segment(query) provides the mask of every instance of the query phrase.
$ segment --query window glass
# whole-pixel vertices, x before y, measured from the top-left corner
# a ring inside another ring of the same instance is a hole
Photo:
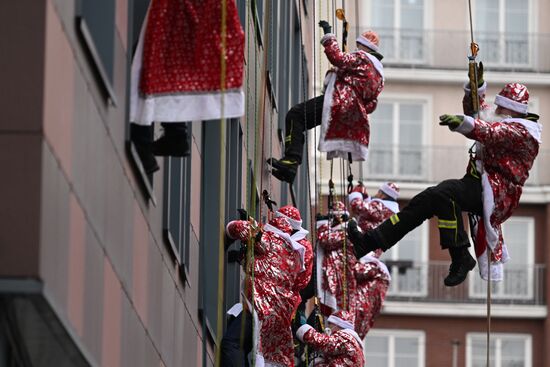
[[[418,367],[423,366],[423,353],[424,349],[423,336],[422,332],[406,330],[408,331],[381,329],[372,329],[364,340],[364,351],[367,361],[369,367],[385,367],[389,366],[398,367]]]
[[[491,335],[490,350],[491,365],[495,367],[524,367],[531,366],[532,361],[530,359],[531,336],[519,334],[504,334],[494,333]],[[472,333],[467,336],[468,341],[467,348],[469,349],[467,366],[485,366],[486,362],[486,335],[479,333]]]

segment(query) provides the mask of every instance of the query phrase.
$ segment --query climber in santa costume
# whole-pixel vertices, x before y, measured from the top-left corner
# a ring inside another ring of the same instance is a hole
[[[191,1],[187,0],[152,0],[142,28],[132,65],[130,113],[131,129],[131,140],[135,144],[146,172],[151,173],[159,169],[154,156],[187,156],[190,150],[186,122],[192,121],[239,117],[244,114],[244,95],[242,91],[244,58],[244,34],[234,0],[227,0],[225,12],[222,11],[222,2],[218,0]],[[161,122],[164,128],[164,135],[153,143],[153,122]],[[222,41],[222,14],[226,14],[225,25],[226,38]],[[226,84],[221,86],[222,70],[222,51],[225,57],[224,79]]]
[[[305,131],[321,124],[321,134],[318,150],[326,153],[329,159],[336,157],[348,158],[348,152],[354,161],[366,161],[370,134],[368,115],[374,111],[377,105],[377,98],[384,86],[383,67],[381,63],[382,55],[378,53],[379,39],[378,35],[371,31],[364,32],[356,40],[357,50],[350,53],[342,52],[328,22],[322,20],[319,24],[323,29],[325,34],[321,41],[328,59],[334,67],[327,74],[325,82],[326,89],[324,94],[292,107],[286,115],[285,153],[283,158],[279,160],[271,158],[267,161],[273,166],[273,175],[280,180],[292,183],[302,159]]]
[[[541,126],[538,122],[538,116],[527,112],[529,93],[524,85],[517,83],[506,84],[495,99],[496,110],[492,110],[484,101],[486,86],[481,76],[479,92],[481,109],[478,119],[468,116],[471,112],[469,90],[465,88],[466,94],[464,104],[466,115],[440,115],[440,125],[448,127],[451,131],[458,132],[475,141],[475,153],[471,156],[466,175],[461,179],[447,180],[416,195],[401,212],[392,216],[378,227],[362,235],[354,224],[349,224],[349,234],[356,246],[363,246],[366,252],[379,248],[386,250],[395,244],[407,233],[432,216],[437,215],[441,247],[449,250],[452,261],[449,272],[444,282],[446,286],[454,286],[463,282],[476,263],[468,251],[469,240],[463,224],[462,211],[469,212],[479,218],[475,231],[475,242],[481,276],[487,280],[490,271],[491,280],[502,280],[502,264],[509,259],[502,235],[501,224],[512,215],[519,202],[523,187],[538,151],[541,140]],[[491,251],[491,265],[485,254],[488,247]]]
[[[322,358],[313,362],[316,367],[327,367],[364,366],[365,363],[362,340],[354,330],[354,326],[353,313],[341,310],[332,314],[327,320],[330,330],[330,334],[322,333],[317,332],[313,327],[307,324],[302,325],[296,332],[296,338],[322,353]]]
[[[275,217],[261,228],[247,221],[240,220],[229,222],[225,230],[229,238],[244,241],[248,241],[250,237],[254,238],[254,261],[253,265],[254,281],[247,277],[246,294],[249,304],[253,299],[254,311],[258,320],[254,334],[258,336],[256,346],[256,365],[275,366],[294,366],[292,335],[290,326],[292,316],[299,301],[299,294],[295,291],[296,281],[305,268],[304,263],[305,247],[291,238],[292,228],[288,220],[282,217]]]
[[[326,316],[330,315],[333,311],[341,309],[348,310],[352,310],[354,305],[353,298],[356,288],[356,283],[354,273],[354,268],[356,260],[354,253],[353,245],[347,237],[345,228],[349,215],[342,202],[338,201],[334,203],[332,212],[330,216],[332,223],[327,222],[319,227],[317,233],[318,242],[317,253],[317,283],[319,300],[322,306],[321,310]]]

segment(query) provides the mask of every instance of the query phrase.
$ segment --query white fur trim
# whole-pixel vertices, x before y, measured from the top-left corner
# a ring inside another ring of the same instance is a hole
[[[229,230],[229,228],[230,224],[234,222],[235,221],[231,221],[227,223],[225,227],[225,232],[229,238],[234,239],[232,240],[236,240],[236,238],[231,237]]]
[[[521,103],[508,98],[501,95],[497,95],[496,94],[494,103],[497,105],[519,113],[523,113],[523,114],[527,113],[528,105],[526,104]]]
[[[282,213],[278,211],[276,211],[275,214],[276,217],[281,217],[287,219],[291,225],[292,228],[296,230],[298,230],[302,228],[301,226],[302,224],[302,220],[297,220],[293,219]]]
[[[474,119],[472,117],[465,115],[463,115],[463,120],[461,124],[457,127],[454,129],[450,129],[453,131],[458,132],[464,135],[468,134],[474,129],[475,125]]]
[[[487,86],[487,82],[484,82],[482,86],[478,88],[478,96],[486,93]],[[465,92],[465,93],[470,94],[471,92],[469,82],[465,82],[463,88]]]
[[[300,327],[296,332],[296,338],[300,340],[302,342],[304,342],[303,338],[306,333],[313,328],[312,326],[308,324],[305,324],[301,326]]]
[[[305,229],[301,228],[299,230],[291,235],[291,237],[294,241],[298,241],[304,239],[309,233],[310,232]]]
[[[318,229],[322,226],[326,224],[327,226],[329,222],[328,219],[324,219],[322,220],[318,220],[316,223],[316,229]]]
[[[366,264],[371,263],[376,264],[379,269],[386,275],[389,281],[391,281],[391,276],[389,270],[385,264],[379,259],[373,256],[369,254],[365,255],[359,259],[360,262]]]
[[[139,95],[139,83],[142,65],[143,47],[143,41],[147,19],[141,28],[138,44],[132,64],[131,70],[130,111],[130,121],[140,125],[149,126],[155,121],[170,122],[175,122],[219,119],[223,117],[228,118],[234,118],[243,116],[245,111],[244,94],[241,90],[225,91],[222,98],[222,92],[186,93],[176,93],[167,95],[143,96]]]
[[[272,232],[278,235],[286,241],[291,246],[293,250],[297,251],[299,255],[301,263],[301,270],[304,271],[305,269],[305,263],[304,259],[305,253],[305,247],[295,240],[289,234],[284,232],[277,228],[269,224],[264,225],[264,230]]]
[[[370,41],[366,38],[361,35],[360,35],[356,38],[356,42],[362,45],[367,47],[376,52],[379,50],[379,47]]]
[[[320,41],[320,42],[323,46],[325,42],[330,39],[335,39],[336,41],[336,35],[332,33],[326,33],[328,34],[324,34]]]
[[[399,205],[397,202],[388,200],[383,200],[378,198],[374,198],[370,201],[376,201],[380,202],[390,210],[394,213],[398,213],[399,211]]]
[[[383,64],[374,56],[370,54],[365,52],[366,55],[370,60],[373,64],[373,65],[380,75],[381,75],[382,79],[384,79]],[[365,51],[360,51],[363,52]]]
[[[399,192],[395,190],[390,186],[386,183],[385,183],[378,189],[384,193],[392,198],[392,199],[397,200],[397,199],[399,196]]]
[[[488,176],[486,172],[484,172],[481,177],[482,183],[482,191],[483,213],[483,219],[485,227],[486,236],[486,240],[487,244],[491,250],[494,250],[498,243],[499,239],[498,233],[495,228],[493,228],[490,222],[490,219],[494,210],[494,196],[492,188],[490,184]]]
[[[503,122],[507,123],[509,122],[513,122],[518,123],[525,127],[531,136],[540,144],[542,143],[542,125],[537,122],[519,118],[510,118],[502,121]]]
[[[487,248],[479,258],[478,256],[478,266],[481,278],[487,281],[489,280],[489,271],[491,272],[490,277],[491,281],[499,282],[503,280],[503,262],[491,263],[489,267],[487,256]]]
[[[353,336],[358,342],[361,347],[362,350],[363,348],[363,341],[355,331],[356,330],[350,329],[344,329],[339,331],[347,333]]]
[[[316,266],[317,286],[317,292],[319,299],[320,303],[324,305],[333,309],[337,309],[337,301],[335,296],[328,290],[324,290],[322,286],[324,281],[323,272],[323,268],[324,250],[319,246],[317,246]]]
[[[225,313],[228,315],[230,315],[236,317],[242,312],[243,308],[242,304],[240,303],[236,303]]]
[[[342,319],[331,314],[327,320],[328,323],[331,323],[340,327],[343,329],[353,329],[354,325],[350,322]]]
[[[354,200],[359,199],[363,200],[363,195],[359,192],[353,192],[348,195],[348,202],[351,204]]]

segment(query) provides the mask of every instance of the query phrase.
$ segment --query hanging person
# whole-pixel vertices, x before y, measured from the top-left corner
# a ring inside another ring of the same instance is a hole
[[[190,154],[190,142],[187,121],[193,121],[240,117],[244,114],[244,95],[241,89],[243,83],[244,65],[244,34],[234,0],[227,0],[225,12],[221,8],[221,2],[217,0],[192,1],[170,0],[152,0],[144,22],[132,64],[130,98],[130,134],[146,173],[152,173],[159,169],[155,156],[186,156]],[[153,142],[154,122],[160,122],[165,130],[163,136]],[[223,13],[226,14],[226,42],[221,47]],[[225,65],[223,78],[225,85],[221,86],[222,74],[222,52],[225,56]]]
[[[295,331],[296,337],[298,339],[314,349],[322,352],[322,357],[313,361],[311,364],[317,367],[364,366],[365,362],[362,340],[354,330],[354,323],[353,314],[347,311],[339,310],[332,314],[327,320],[330,332],[328,333],[319,333],[313,327],[308,324],[303,325]]]
[[[399,186],[393,182],[387,182],[382,184],[377,192],[373,197],[369,197],[362,183],[357,185],[348,196],[348,200],[352,217],[356,219],[362,231],[366,231],[376,227],[394,214],[399,212],[399,205],[397,202],[399,195]]]
[[[368,114],[374,111],[377,105],[377,98],[384,86],[383,67],[380,61],[383,57],[378,51],[379,43],[379,36],[374,31],[366,31],[356,39],[357,50],[350,53],[342,52],[328,22],[320,20],[319,25],[323,28],[324,34],[321,41],[328,59],[334,67],[328,71],[325,81],[326,89],[324,94],[294,106],[288,111],[285,121],[285,150],[283,159],[269,158],[268,163],[272,165],[272,174],[281,181],[293,183],[297,170],[302,161],[305,131],[321,124],[321,134],[318,149],[323,152],[327,152],[327,158],[332,159],[338,157],[347,158],[350,152],[353,161],[366,161],[370,134]]]
[[[259,321],[254,323],[258,331],[259,340],[255,340],[256,349],[257,353],[255,357],[256,363],[264,362],[266,366],[294,366],[294,354],[291,329],[291,318],[296,309],[300,296],[295,290],[296,283],[300,275],[305,269],[305,247],[291,238],[292,228],[288,220],[280,216],[272,219],[266,224],[260,228],[254,223],[242,220],[231,221],[227,224],[226,233],[229,238],[247,242],[252,236],[254,245],[254,256],[253,263],[254,279],[247,278],[245,287],[246,299],[249,313],[253,302],[254,315]]]
[[[502,265],[509,257],[504,243],[501,226],[512,214],[519,202],[524,184],[538,152],[541,141],[541,126],[538,122],[538,116],[527,112],[529,93],[524,85],[517,83],[506,84],[495,99],[496,110],[491,109],[484,101],[486,85],[483,81],[481,68],[479,93],[481,109],[478,119],[468,116],[473,110],[469,90],[466,85],[463,103],[465,115],[441,115],[439,124],[476,141],[475,154],[471,155],[466,174],[462,179],[447,180],[416,195],[400,213],[394,215],[374,229],[363,234],[358,229],[356,223],[351,222],[347,230],[359,253],[364,254],[379,248],[386,251],[417,226],[433,216],[437,216],[441,248],[449,250],[452,262],[447,276],[444,281],[446,286],[455,286],[463,282],[476,263],[468,250],[470,243],[463,224],[462,211],[466,211],[477,217],[474,242],[482,279],[488,279],[489,271],[491,280],[502,280]],[[490,248],[492,261],[487,260],[486,252]]]

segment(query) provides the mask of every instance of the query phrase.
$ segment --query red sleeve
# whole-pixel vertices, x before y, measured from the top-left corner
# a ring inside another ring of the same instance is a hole
[[[324,249],[328,251],[335,250],[342,247],[342,243],[345,239],[345,232],[341,230],[337,230],[335,231],[324,231],[319,233],[318,240],[319,245]]]
[[[377,201],[356,199],[350,204],[353,212],[357,213],[357,215],[366,219],[370,222],[381,222],[385,220],[387,216],[385,206],[381,202]]]
[[[327,355],[337,355],[346,353],[347,351],[346,345],[348,341],[345,339],[340,337],[339,333],[335,333],[330,336],[326,334],[317,332],[314,328],[310,328],[303,336],[303,341],[307,344]]]
[[[327,57],[331,64],[341,69],[355,69],[359,65],[365,62],[363,57],[359,57],[357,53],[352,53],[342,52],[339,47],[338,43],[335,36],[329,34],[322,38],[321,42],[325,49],[325,53]]]

